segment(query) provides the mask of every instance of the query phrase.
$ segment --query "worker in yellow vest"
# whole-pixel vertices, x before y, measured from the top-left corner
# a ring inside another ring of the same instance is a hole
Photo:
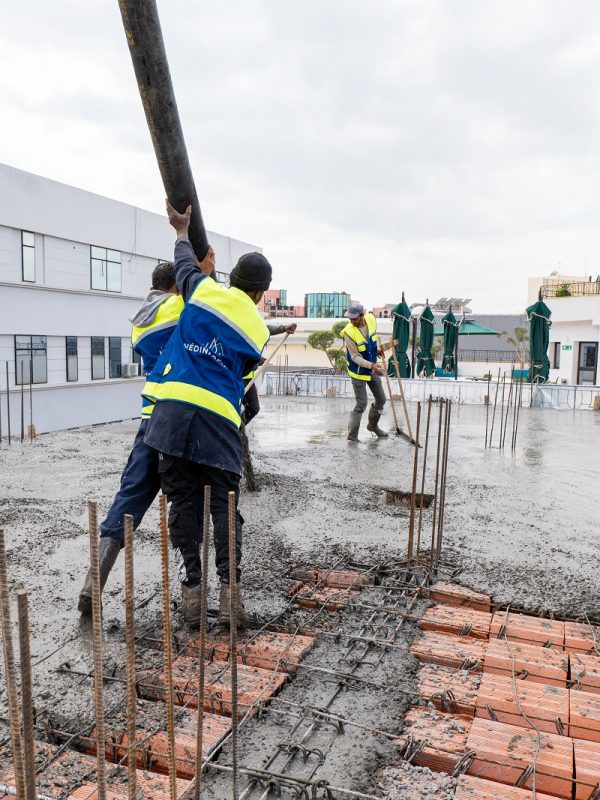
[[[347,370],[352,382],[356,403],[354,408],[350,414],[347,437],[349,441],[357,441],[362,416],[367,407],[367,385],[371,391],[374,401],[369,410],[367,429],[379,438],[387,438],[388,434],[380,428],[378,424],[385,404],[385,396],[381,379],[383,368],[378,362],[377,325],[376,319],[372,313],[367,313],[363,305],[356,303],[350,305],[345,315],[350,321],[340,333],[346,348]]]

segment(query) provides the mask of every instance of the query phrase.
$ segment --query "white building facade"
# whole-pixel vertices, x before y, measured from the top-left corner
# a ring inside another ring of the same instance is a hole
[[[598,360],[600,348],[600,278],[569,276],[555,274],[547,277],[530,278],[528,288],[528,306],[536,301],[540,290],[544,301],[551,310],[551,319],[549,355],[551,368],[550,381],[572,385],[589,386],[597,386],[599,381],[598,368]]]
[[[0,164],[0,421],[3,436],[7,435],[9,405],[11,434],[19,436],[32,422],[37,433],[138,417],[143,377],[125,377],[136,371],[131,346],[129,320],[150,288],[152,271],[159,261],[173,259],[174,234],[165,217]],[[260,248],[210,231],[208,237],[216,253],[218,277],[223,283],[241,255]]]

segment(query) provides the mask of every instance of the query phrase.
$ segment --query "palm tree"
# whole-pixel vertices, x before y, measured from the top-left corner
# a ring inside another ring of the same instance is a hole
[[[523,362],[527,361],[529,357],[529,332],[527,327],[523,326],[517,326],[514,330],[514,336],[507,336],[505,331],[506,341],[512,346],[518,358],[518,361]]]

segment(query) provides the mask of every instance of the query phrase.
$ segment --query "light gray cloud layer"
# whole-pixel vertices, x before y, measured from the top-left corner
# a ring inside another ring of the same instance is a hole
[[[303,291],[344,289],[368,303],[392,301],[405,289],[409,300],[446,295],[469,295],[480,310],[517,311],[525,304],[526,276],[561,269],[574,274],[599,273],[600,151],[599,139],[600,5],[589,1],[373,0],[246,0],[162,0],[159,5],[178,101],[205,218],[210,228],[261,244],[276,268],[276,284],[288,288],[291,299],[300,301]],[[163,195],[125,43],[117,3],[103,0],[3,3],[0,37],[0,161],[159,211]]]

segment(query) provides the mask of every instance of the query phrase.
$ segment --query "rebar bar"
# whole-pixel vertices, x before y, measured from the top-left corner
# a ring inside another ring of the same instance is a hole
[[[7,361],[5,362],[6,372],[6,392],[7,414],[7,422],[8,444],[11,445],[11,426],[10,403],[10,398],[9,375],[9,362]]]
[[[435,558],[436,527],[438,511],[438,500],[440,469],[441,446],[442,426],[442,422],[445,400],[441,399],[439,405],[439,413],[437,439],[436,462],[435,480],[434,495],[432,517],[432,530],[430,556],[430,569],[434,570]]]
[[[419,508],[419,518],[417,536],[416,554],[418,558],[420,551],[421,537],[424,503],[424,493],[427,463],[430,426],[432,403],[432,395],[430,394],[428,401],[425,440],[423,458],[423,462],[421,486],[421,494]]]
[[[127,699],[127,748],[128,794],[129,800],[136,800],[137,794],[137,773],[136,769],[137,755],[137,730],[136,725],[137,703],[136,678],[135,630],[134,607],[134,560],[133,547],[134,521],[132,516],[127,514],[124,518],[124,550],[125,584],[125,620]]]
[[[90,549],[90,566],[92,582],[92,624],[94,677],[95,731],[97,762],[97,786],[98,800],[106,800],[106,752],[103,695],[103,658],[101,597],[99,559],[98,510],[96,501],[89,500],[88,505],[89,535]]]
[[[407,562],[409,566],[412,563],[414,542],[414,530],[416,506],[416,492],[419,452],[420,448],[419,444],[420,430],[421,404],[419,401],[417,404],[416,429],[416,444],[414,449],[413,462],[413,474],[411,492],[411,499],[409,525],[407,555]]]
[[[507,430],[510,411],[512,406],[513,390],[514,383],[515,382],[511,381],[509,391],[507,402],[507,406],[506,415],[502,440],[501,447],[504,449]]]
[[[504,404],[506,381],[506,371],[503,374],[502,388],[500,410],[500,430],[499,435],[498,446],[501,447],[502,443],[503,430],[504,410]]]
[[[232,794],[233,800],[238,800],[238,766],[237,762],[238,732],[238,686],[237,663],[237,619],[238,597],[237,572],[237,535],[236,516],[237,502],[236,493],[232,491],[228,493],[229,573],[230,603],[230,651],[231,673],[231,730],[232,768]]]
[[[4,531],[0,529],[0,619],[1,623],[6,685],[9,712],[11,737],[16,788],[18,797],[25,798],[25,784],[23,750],[21,731],[19,702],[11,623],[8,578],[7,560]]]
[[[23,443],[25,438],[24,427],[24,368],[23,361],[20,362],[21,382],[21,390],[20,394],[21,406],[21,443]]]
[[[497,405],[498,396],[500,383],[500,378],[501,370],[499,367],[498,372],[495,395],[494,400],[494,405],[490,430],[489,441],[489,446],[492,446],[493,433],[495,421]]]
[[[34,736],[34,719],[32,689],[32,681],[28,595],[27,590],[21,588],[16,591],[18,615],[21,686],[21,700],[23,743],[23,756],[25,791],[25,800],[36,800]]]
[[[33,361],[31,356],[30,358],[30,370],[29,393],[29,404],[30,428],[29,432],[30,436],[30,441],[33,441],[33,434],[34,428],[33,424],[32,397],[33,373]]]
[[[485,448],[489,447],[488,446],[488,441],[489,419],[490,398],[491,376],[491,370],[488,374],[487,388],[486,401],[486,419],[485,442]]]
[[[163,493],[159,498],[159,514],[162,590],[163,634],[163,652],[165,676],[164,683],[164,688],[167,722],[168,756],[168,766],[170,793],[171,800],[176,800],[176,774],[174,728],[174,704],[172,654],[172,644],[170,610],[169,557],[169,536],[167,520],[167,499]]]
[[[438,535],[436,553],[436,564],[440,562],[442,548],[443,532],[445,517],[445,504],[447,481],[447,474],[449,451],[449,445],[450,429],[452,406],[452,401],[448,400],[446,410],[446,420],[444,432],[445,436],[442,483],[440,494],[440,509],[438,529]]]
[[[203,527],[201,553],[201,598],[200,621],[200,643],[198,681],[198,701],[197,705],[198,711],[196,750],[196,771],[194,796],[195,800],[200,800],[201,794],[202,768],[204,709],[206,644],[207,628],[208,573],[208,563],[211,496],[211,487],[205,485],[203,503]]]

